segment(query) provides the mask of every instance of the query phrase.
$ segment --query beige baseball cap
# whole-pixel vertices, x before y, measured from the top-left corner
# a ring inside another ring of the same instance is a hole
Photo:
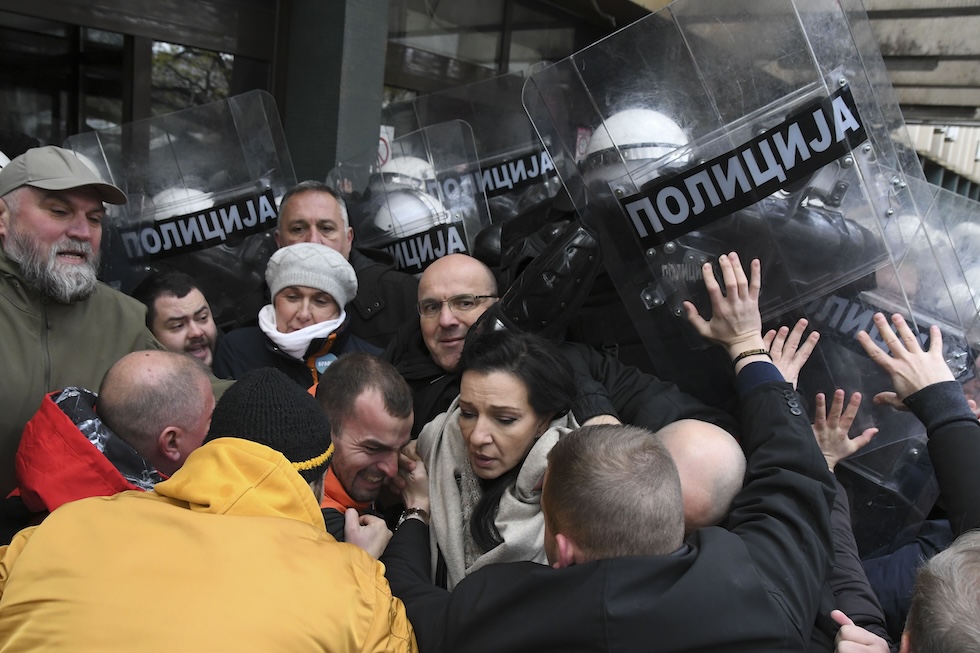
[[[61,191],[90,185],[99,193],[103,201],[111,204],[122,205],[127,203],[126,195],[117,187],[102,180],[97,173],[70,151],[56,146],[45,146],[30,149],[12,160],[0,170],[0,197],[24,185],[46,190]]]

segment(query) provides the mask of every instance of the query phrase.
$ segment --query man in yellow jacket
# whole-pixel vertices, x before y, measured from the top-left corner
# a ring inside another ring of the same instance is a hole
[[[253,371],[233,385],[216,407],[208,439],[169,480],[159,483],[152,493],[130,492],[72,502],[54,511],[40,526],[21,531],[9,546],[0,548],[0,651],[232,651],[418,651],[402,602],[392,596],[381,565],[355,545],[336,542],[325,530],[318,497],[330,451],[329,426],[315,400],[280,372],[266,368]]]

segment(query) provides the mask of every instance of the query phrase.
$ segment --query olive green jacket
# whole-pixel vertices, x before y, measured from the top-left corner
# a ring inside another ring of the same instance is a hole
[[[91,297],[72,304],[61,304],[26,286],[22,279],[20,265],[11,261],[0,248],[0,492],[4,497],[14,486],[14,458],[23,427],[39,407],[46,393],[72,386],[97,390],[105,372],[121,357],[133,351],[163,348],[145,327],[145,307],[139,302],[101,283]]]

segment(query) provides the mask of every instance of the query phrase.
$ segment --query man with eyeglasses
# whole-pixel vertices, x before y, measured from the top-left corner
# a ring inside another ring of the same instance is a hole
[[[490,270],[476,259],[460,254],[453,254],[431,264],[438,267],[430,273],[424,273],[420,281],[418,309],[423,340],[433,360],[439,367],[448,372],[454,371],[458,364],[464,340],[469,328],[497,298],[496,282]]]
[[[447,409],[459,391],[459,378],[456,371],[465,338],[469,330],[498,299],[496,279],[490,269],[477,259],[463,254],[452,254],[433,262],[420,277],[418,297],[419,328],[405,326],[386,350],[384,357],[395,366],[412,388],[415,419],[411,437],[416,438],[423,427]],[[675,385],[645,374],[585,345],[564,342],[561,347],[575,371],[579,392],[573,411],[580,423],[616,423],[620,420],[654,430],[679,419],[697,419],[715,424],[733,433],[737,428],[732,417],[679,391]]]
[[[458,393],[458,379],[454,373],[457,366],[465,337],[469,329],[498,297],[497,284],[492,272],[479,260],[463,254],[452,254],[434,261],[420,276],[418,290],[419,327],[404,327],[385,351],[385,358],[395,366],[412,388],[416,417],[412,432],[413,438],[417,436],[423,426],[445,410]]]

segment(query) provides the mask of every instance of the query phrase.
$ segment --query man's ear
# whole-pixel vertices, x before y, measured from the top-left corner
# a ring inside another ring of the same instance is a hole
[[[910,640],[908,633],[908,631],[904,631],[901,636],[900,644],[899,653],[911,653],[912,651]]]
[[[180,448],[180,439],[183,435],[182,431],[179,427],[171,426],[167,426],[159,435],[157,441],[160,455],[175,462],[179,460],[181,455]]]
[[[8,224],[10,217],[10,213],[8,205],[0,197],[0,244],[3,243],[7,234]]]
[[[274,240],[277,248],[281,248],[282,244],[281,240],[278,225],[277,228],[273,230],[274,236]]]
[[[556,569],[561,569],[585,562],[576,544],[568,537],[559,533],[554,536],[558,554],[558,559],[551,565]]]

